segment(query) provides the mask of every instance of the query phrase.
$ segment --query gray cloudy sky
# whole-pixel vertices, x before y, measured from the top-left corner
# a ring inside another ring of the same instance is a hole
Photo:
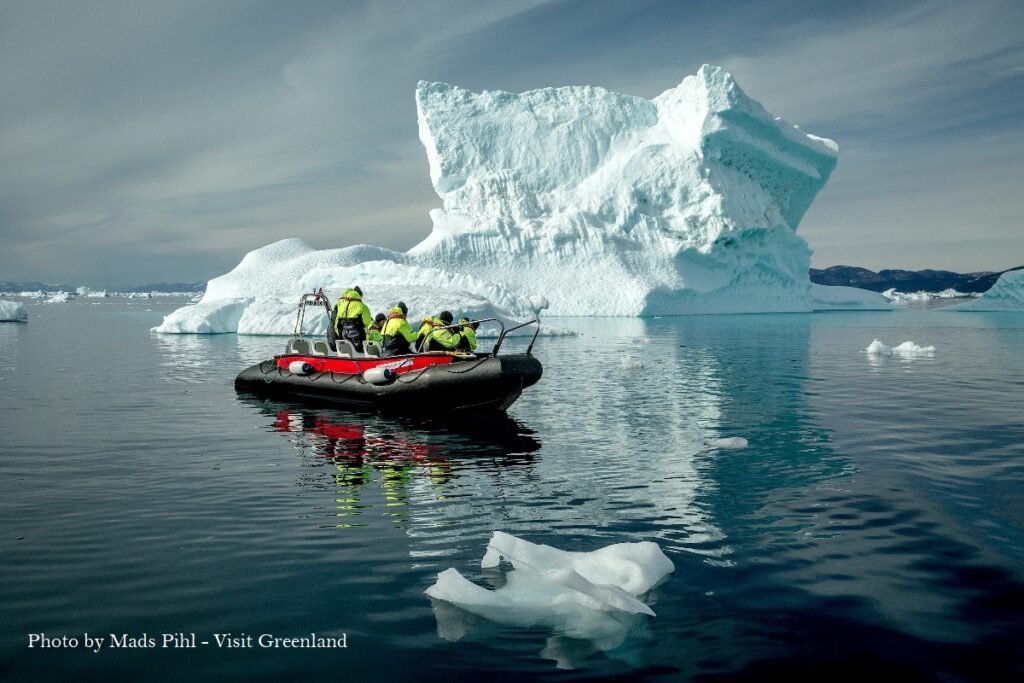
[[[322,249],[364,242],[405,250],[429,233],[428,209],[441,205],[429,183],[427,162],[417,136],[413,92],[419,79],[444,81],[477,90],[591,84],[646,97],[656,96],[707,62],[727,67],[750,96],[810,132],[833,138],[840,144],[840,165],[799,228],[815,250],[814,265],[1001,270],[1024,262],[1024,2],[827,3],[807,1],[581,1],[485,2],[474,0],[368,2],[96,1],[0,2],[0,279],[36,279],[102,286],[210,278],[231,269],[248,250],[294,235]]]

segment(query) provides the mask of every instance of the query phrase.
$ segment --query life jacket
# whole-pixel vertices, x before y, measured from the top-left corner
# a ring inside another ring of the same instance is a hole
[[[417,334],[412,331],[407,322],[405,316],[397,306],[389,310],[388,317],[384,324],[382,331],[382,356],[387,357],[412,353],[410,342],[417,340]]]
[[[361,349],[362,345],[366,338],[367,327],[364,318],[369,318],[369,312],[362,300],[361,295],[353,289],[345,290],[343,296],[336,302],[336,312],[333,327],[338,338],[347,339],[352,342],[356,349]]]

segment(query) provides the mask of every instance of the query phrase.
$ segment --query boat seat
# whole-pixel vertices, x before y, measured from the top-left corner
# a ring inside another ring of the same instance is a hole
[[[364,342],[364,351],[367,356],[371,356],[380,357],[382,349],[379,343],[372,341],[368,340]]]
[[[349,341],[345,339],[339,339],[335,341],[336,348],[339,356],[351,358],[356,357],[357,354],[354,345]]]
[[[330,356],[330,348],[326,342],[322,340],[318,340],[313,342],[313,353],[317,355]]]
[[[292,339],[289,343],[289,353],[300,355],[310,355],[310,346],[308,340],[302,339]]]

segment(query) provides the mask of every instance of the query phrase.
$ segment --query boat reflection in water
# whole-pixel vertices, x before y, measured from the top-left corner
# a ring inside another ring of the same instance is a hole
[[[239,396],[240,401],[255,408],[270,419],[270,430],[288,437],[309,468],[299,477],[302,486],[323,487],[333,485],[336,491],[335,528],[368,526],[366,514],[372,508],[383,508],[382,515],[402,529],[409,529],[408,510],[411,502],[434,503],[444,500],[459,484],[456,480],[471,470],[481,470],[531,467],[535,451],[540,448],[540,443],[525,426],[501,413],[456,421],[421,416],[408,418],[317,407],[301,403],[265,400],[255,397]],[[326,477],[321,469],[326,464],[334,469]]]

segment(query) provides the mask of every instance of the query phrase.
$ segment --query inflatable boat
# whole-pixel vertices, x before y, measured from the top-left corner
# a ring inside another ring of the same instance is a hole
[[[338,340],[332,349],[326,341],[306,339],[301,332],[306,303],[323,303],[329,314],[330,308],[322,293],[304,295],[300,303],[295,335],[288,340],[284,353],[246,368],[235,378],[235,389],[269,395],[325,401],[350,407],[419,413],[450,413],[456,411],[494,410],[505,411],[521,394],[524,389],[536,383],[542,375],[542,365],[531,353],[539,331],[539,322],[534,320],[506,329],[500,319],[490,318],[472,322],[496,322],[501,331],[492,350],[485,353],[429,352],[381,358],[379,347],[371,342],[358,351],[348,340]],[[531,325],[537,327],[524,353],[500,355],[501,346],[509,334]]]

